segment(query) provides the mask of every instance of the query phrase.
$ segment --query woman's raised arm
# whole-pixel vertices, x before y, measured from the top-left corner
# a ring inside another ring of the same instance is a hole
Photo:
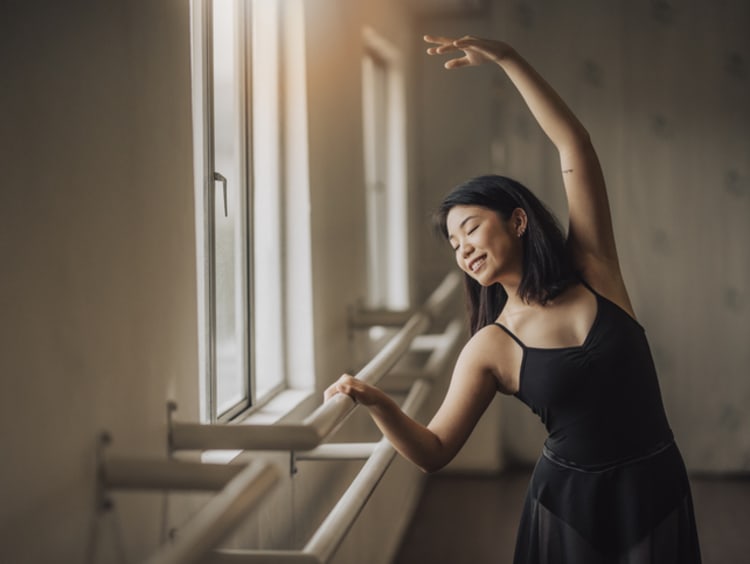
[[[618,293],[616,287],[622,284],[604,179],[598,159],[586,129],[556,92],[534,68],[510,46],[503,42],[467,36],[459,39],[443,37],[425,36],[425,41],[438,45],[426,50],[431,55],[462,52],[462,56],[448,60],[444,67],[451,69],[491,62],[502,68],[521,95],[540,126],[558,150],[569,209],[569,221],[568,244],[575,262],[590,282],[600,284]]]

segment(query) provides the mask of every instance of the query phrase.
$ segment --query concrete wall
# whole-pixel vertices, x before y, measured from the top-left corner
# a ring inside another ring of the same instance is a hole
[[[694,471],[727,472],[750,470],[750,420],[746,406],[750,396],[750,382],[747,377],[750,313],[747,290],[750,264],[745,242],[750,240],[750,103],[750,38],[746,31],[750,9],[742,0],[665,2],[580,0],[565,3],[548,1],[489,2],[486,18],[440,18],[421,21],[422,32],[486,35],[505,39],[516,46],[558,90],[588,128],[598,150],[608,184],[621,263],[636,313],[647,331],[654,355],[670,420],[689,467]],[[567,214],[557,155],[506,78],[492,67],[444,72],[439,63],[427,58],[422,61],[419,199],[433,205],[456,181],[493,171],[517,178],[539,194],[562,219]],[[513,398],[503,398],[503,438],[508,457],[528,463],[537,458],[545,431],[532,414]],[[419,252],[430,257],[429,280],[450,267],[448,257],[442,263],[431,237],[422,237]]]

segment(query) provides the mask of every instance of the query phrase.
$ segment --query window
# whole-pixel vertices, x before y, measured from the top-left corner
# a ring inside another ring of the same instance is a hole
[[[403,75],[398,51],[369,28],[364,33],[365,50],[362,63],[363,111],[365,181],[367,216],[368,268],[368,306],[396,309],[409,307],[408,261],[408,237],[406,219],[407,206],[406,187],[405,97]]]
[[[304,318],[295,330],[287,329],[286,317],[289,306],[312,311],[304,306],[310,294],[285,283],[290,277],[309,282],[309,222],[304,213],[308,198],[304,72],[302,3],[294,0],[282,3],[259,0],[192,0],[193,102],[196,193],[196,225],[198,257],[199,351],[201,362],[201,419],[205,421],[228,420],[251,406],[257,406],[280,390],[301,381],[285,377],[291,369],[286,352],[294,343],[303,350],[302,361],[310,362],[311,340]],[[292,253],[297,261],[290,269],[284,258]],[[293,84],[292,94],[284,96],[284,84]],[[293,202],[296,209],[286,209],[284,201]],[[295,220],[294,234],[287,228]]]

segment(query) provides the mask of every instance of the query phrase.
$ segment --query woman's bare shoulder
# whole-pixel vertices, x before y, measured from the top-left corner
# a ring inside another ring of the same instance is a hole
[[[473,366],[473,369],[492,374],[496,380],[499,391],[511,394],[517,392],[518,376],[522,352],[518,344],[500,327],[495,324],[489,324],[476,332],[465,345],[460,354],[459,360],[464,364]]]

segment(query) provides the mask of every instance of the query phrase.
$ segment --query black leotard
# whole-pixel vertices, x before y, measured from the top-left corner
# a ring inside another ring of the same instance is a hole
[[[700,554],[687,475],[664,410],[653,361],[643,327],[624,310],[586,285],[597,298],[596,317],[584,342],[578,346],[554,348],[529,347],[504,326],[499,324],[523,349],[518,398],[540,416],[549,433],[529,487],[517,539],[514,564],[699,564]]]

